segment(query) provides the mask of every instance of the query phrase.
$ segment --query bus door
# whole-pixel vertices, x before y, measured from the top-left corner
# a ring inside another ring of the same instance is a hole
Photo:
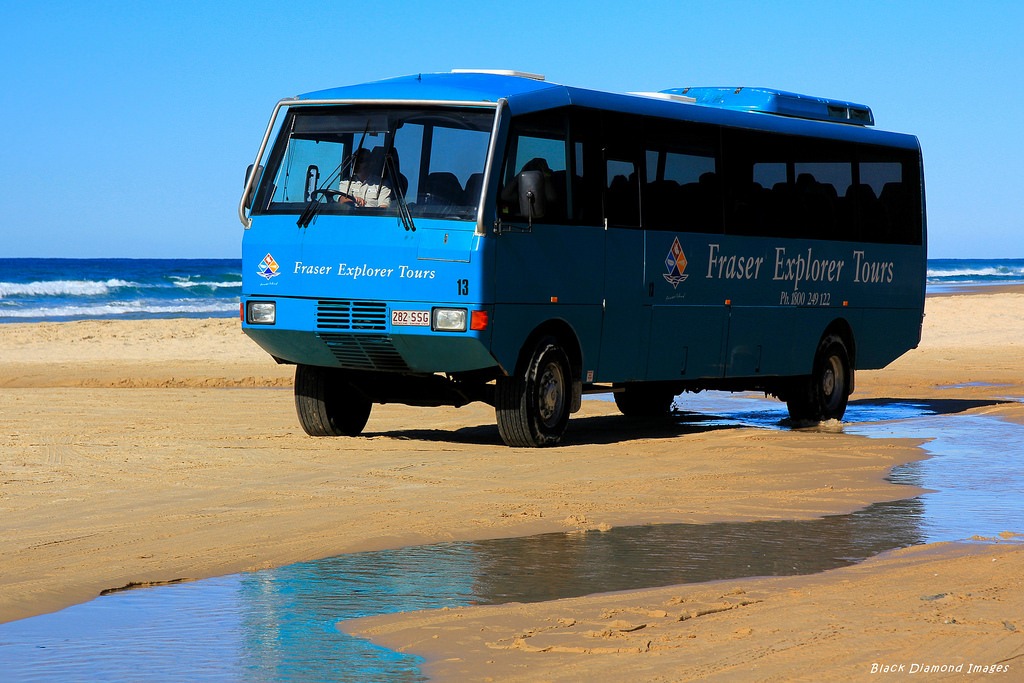
[[[548,321],[560,319],[572,327],[582,346],[585,379],[587,369],[595,369],[600,340],[605,257],[605,234],[601,226],[574,221],[570,201],[572,191],[567,150],[567,119],[563,113],[549,111],[515,117],[511,122],[507,152],[500,176],[497,201],[500,235],[497,240],[495,263],[495,300],[499,307],[494,320],[494,345],[520,344],[533,329]],[[505,358],[511,355],[511,349],[504,349]]]
[[[687,136],[673,135],[650,124],[645,132],[645,172],[647,181],[643,187],[647,302],[650,312],[649,352],[647,358],[647,380],[686,380],[723,377],[723,348],[728,322],[725,290],[719,281],[706,277],[709,244],[719,238],[722,230],[721,185],[717,171],[717,146],[715,133],[696,126],[687,129]]]
[[[600,376],[601,381],[634,381],[644,379],[644,360],[646,356],[646,329],[649,324],[648,313],[644,308],[644,244],[640,221],[639,169],[634,157],[627,153],[619,154],[612,148],[605,150],[603,157],[603,220],[606,224],[605,245],[602,336],[601,341]]]

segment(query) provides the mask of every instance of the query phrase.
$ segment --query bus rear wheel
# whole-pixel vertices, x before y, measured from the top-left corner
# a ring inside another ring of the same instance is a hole
[[[793,388],[787,397],[787,406],[790,416],[793,420],[818,422],[830,419],[840,420],[845,413],[852,384],[852,369],[846,344],[839,335],[827,335],[821,341],[816,352],[811,375],[797,379]]]
[[[341,370],[300,364],[296,366],[294,389],[296,411],[303,430],[310,436],[358,436],[367,423],[372,404],[345,376]]]
[[[556,445],[562,438],[570,416],[572,383],[570,366],[567,355],[555,339],[551,337],[545,337],[539,341],[524,368],[515,372],[514,376],[498,378],[495,396],[496,417],[500,435],[505,444],[514,447],[535,447]]]

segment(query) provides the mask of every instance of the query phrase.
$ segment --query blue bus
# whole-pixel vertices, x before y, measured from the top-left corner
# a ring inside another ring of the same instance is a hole
[[[455,71],[414,75],[309,93],[277,103],[245,185],[238,211],[244,230],[242,318],[243,331],[280,363],[295,364],[295,405],[302,428],[312,436],[356,436],[363,431],[373,404],[451,405],[482,401],[493,406],[502,441],[514,447],[558,444],[585,394],[611,391],[624,416],[668,414],[678,393],[706,390],[761,391],[785,401],[794,421],[841,419],[854,386],[854,370],[883,367],[919,343],[923,316],[926,251],[922,156],[915,136],[877,130],[869,106],[761,88],[669,88],[659,92],[619,94],[565,86],[522,72]]]

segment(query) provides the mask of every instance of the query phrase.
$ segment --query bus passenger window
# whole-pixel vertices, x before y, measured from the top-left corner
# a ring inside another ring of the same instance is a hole
[[[902,164],[898,162],[862,162],[859,166],[861,184],[864,188],[861,208],[865,230],[864,240],[885,243],[900,243],[915,244],[919,243],[919,229],[915,214],[904,190]]]
[[[848,239],[849,225],[841,223],[841,217],[849,213],[844,211],[840,198],[845,196],[852,183],[852,162],[815,162],[803,163],[797,162],[794,166],[802,223],[802,236],[819,239],[840,240]]]
[[[772,198],[772,188],[779,184],[787,183],[787,164],[783,162],[759,162],[753,164],[749,175],[745,177],[738,175],[732,179],[730,190],[730,206],[732,211],[729,228],[729,234],[753,236],[769,236],[776,230]]]
[[[684,230],[694,232],[721,232],[721,195],[714,156],[650,150],[646,151],[647,159],[647,179],[643,194],[643,219],[645,228],[659,230]]]

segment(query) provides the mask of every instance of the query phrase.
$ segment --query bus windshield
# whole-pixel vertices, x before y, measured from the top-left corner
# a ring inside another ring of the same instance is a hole
[[[420,217],[475,221],[494,112],[490,109],[337,107],[294,107],[284,120],[250,214],[302,214],[314,201],[317,214],[409,215]]]

